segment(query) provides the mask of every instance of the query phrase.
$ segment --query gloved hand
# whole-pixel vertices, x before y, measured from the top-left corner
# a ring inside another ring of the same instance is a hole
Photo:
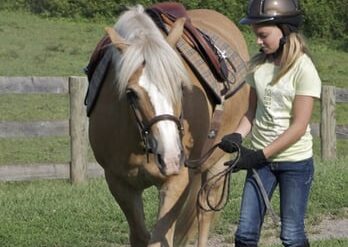
[[[233,133],[224,136],[218,146],[221,149],[226,152],[231,153],[235,152],[239,149],[236,148],[242,143],[242,137],[240,133]],[[237,143],[237,146],[236,145]]]
[[[247,147],[240,146],[240,157],[236,164],[235,163],[235,167],[232,172],[236,172],[242,169],[249,169],[262,167],[267,161],[263,152],[263,150],[254,150],[246,148]],[[229,166],[233,164],[235,160],[232,160],[225,163],[226,166]]]

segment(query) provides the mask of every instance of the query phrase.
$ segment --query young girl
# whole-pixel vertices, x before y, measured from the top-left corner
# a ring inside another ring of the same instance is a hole
[[[248,110],[234,133],[224,137],[220,144],[220,148],[227,152],[234,152],[236,148],[232,143],[240,144],[241,156],[235,169],[248,169],[243,193],[239,225],[235,235],[235,246],[257,246],[265,212],[265,204],[251,168],[256,170],[269,197],[271,197],[277,185],[279,185],[280,201],[281,231],[280,237],[284,246],[310,246],[304,230],[304,221],[308,198],[314,169],[312,155],[312,137],[310,133],[309,123],[311,118],[314,98],[319,98],[321,90],[321,81],[315,68],[307,53],[305,42],[298,32],[302,19],[297,0],[250,0],[247,15],[239,23],[251,25],[256,37],[257,43],[260,47],[260,52],[253,57],[250,62],[250,73],[246,79],[251,87]],[[251,142],[254,149],[249,149],[241,146],[242,140],[251,131]]]

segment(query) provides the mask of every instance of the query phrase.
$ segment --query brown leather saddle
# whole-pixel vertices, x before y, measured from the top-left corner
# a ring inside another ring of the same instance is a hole
[[[167,33],[167,28],[173,24],[177,18],[186,17],[184,33],[183,37],[177,42],[177,48],[182,57],[186,60],[200,80],[213,101],[218,104],[222,103],[222,97],[227,98],[233,95],[240,87],[244,82],[244,77],[246,69],[245,63],[241,58],[238,53],[219,37],[207,30],[195,28],[192,24],[186,10],[182,4],[170,2],[172,3],[162,3],[156,4],[147,9],[146,12],[153,20],[160,29]],[[111,56],[108,52],[111,47],[111,40],[106,34],[98,43],[85,70],[89,83],[89,87],[85,101],[88,117],[92,110],[100,89],[110,62]],[[227,57],[220,57],[217,52],[217,47],[226,53]]]
[[[175,22],[178,18],[185,17],[186,20],[184,26],[184,34],[187,38],[189,43],[195,48],[204,60],[211,70],[213,74],[218,81],[226,81],[228,77],[228,73],[226,65],[224,59],[220,58],[214,46],[212,45],[208,36],[192,25],[190,18],[187,13],[185,7],[181,3],[173,2],[164,2],[162,3],[155,4],[150,7],[146,9],[146,13],[152,18],[159,28],[166,32],[168,31],[165,25],[170,25]]]

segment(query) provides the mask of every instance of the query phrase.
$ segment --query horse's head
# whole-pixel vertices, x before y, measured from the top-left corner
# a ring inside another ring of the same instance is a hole
[[[179,19],[172,28],[166,39],[152,21],[144,12],[142,8],[138,7],[125,12],[119,19],[114,28],[108,28],[107,31],[113,43],[122,53],[122,57],[118,64],[117,73],[117,86],[121,97],[126,96],[135,116],[145,148],[147,152],[153,153],[155,161],[161,172],[166,176],[177,174],[181,165],[183,164],[184,152],[182,142],[182,131],[183,127],[182,122],[182,91],[183,87],[190,87],[190,82],[184,66],[181,60],[173,48],[181,35],[184,23],[184,19]]]

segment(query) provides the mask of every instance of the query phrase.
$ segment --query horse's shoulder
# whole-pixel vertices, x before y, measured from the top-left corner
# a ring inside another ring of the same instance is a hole
[[[224,15],[214,10],[210,9],[193,9],[187,11],[189,17],[193,25],[198,28],[205,30],[208,30],[215,33],[228,42],[234,49],[238,51],[245,61],[247,61],[249,57],[248,54],[248,50],[243,36],[239,29],[233,21]]]

